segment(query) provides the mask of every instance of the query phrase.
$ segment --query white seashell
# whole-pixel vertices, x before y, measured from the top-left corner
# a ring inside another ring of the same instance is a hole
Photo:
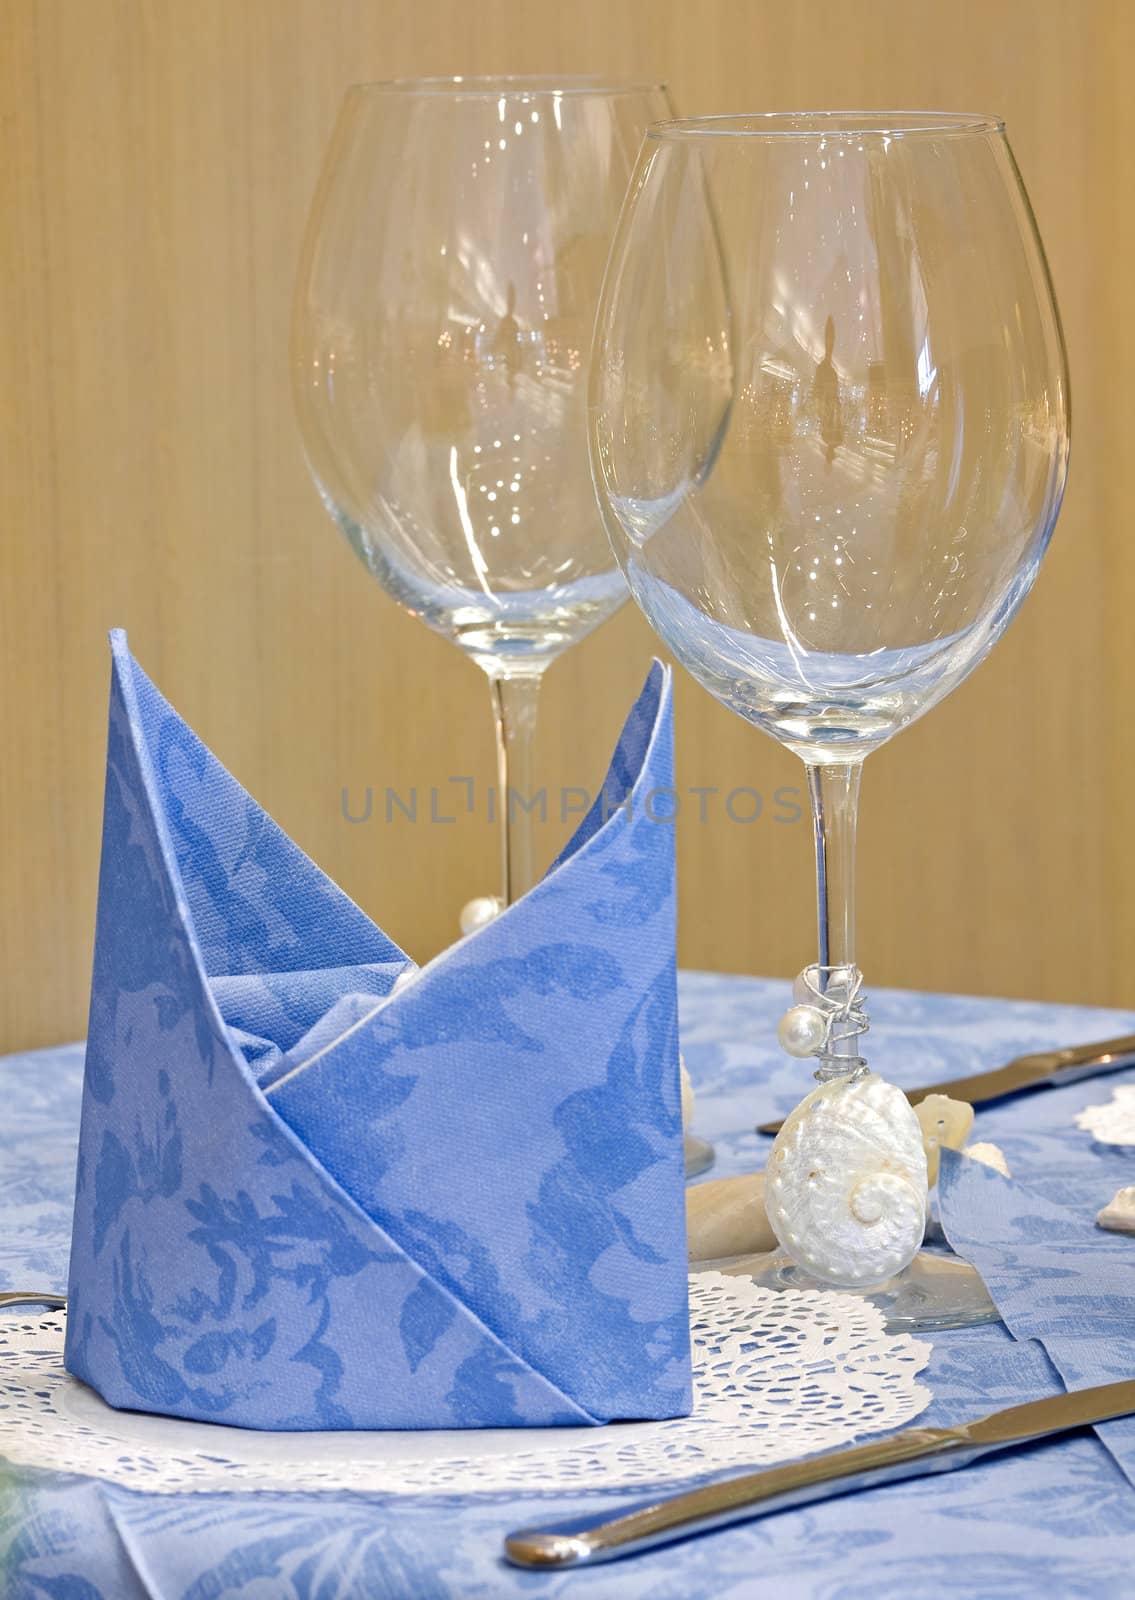
[[[777,1241],[769,1226],[764,1203],[765,1173],[758,1172],[692,1185],[686,1191],[688,1252],[690,1261],[704,1261],[774,1250]]]
[[[835,1284],[864,1287],[883,1282],[911,1262],[923,1240],[927,1214],[927,1166],[920,1125],[903,1092],[871,1072],[856,1078],[836,1078],[813,1089],[787,1118],[776,1139],[766,1171],[765,1202],[769,1223],[784,1249],[815,1278]]]
[[[688,1130],[692,1125],[695,1109],[695,1094],[691,1080],[683,1059],[679,1053],[681,1112],[682,1128]]]
[[[1126,1186],[1118,1190],[1111,1200],[1097,1213],[1096,1222],[1100,1227],[1112,1231],[1135,1234],[1135,1186]]]
[[[997,1145],[990,1142],[977,1142],[961,1148],[961,1154],[977,1161],[991,1168],[1007,1178],[1011,1176],[1005,1155]]]
[[[1126,1084],[1115,1089],[1110,1102],[1089,1106],[1077,1114],[1075,1120],[1080,1128],[1092,1134],[1097,1142],[1115,1145],[1135,1145],[1135,1084]]]
[[[931,1187],[937,1182],[941,1148],[961,1149],[972,1128],[975,1113],[971,1104],[940,1094],[932,1094],[925,1097],[914,1109],[922,1131],[923,1144],[927,1159],[928,1182]]]

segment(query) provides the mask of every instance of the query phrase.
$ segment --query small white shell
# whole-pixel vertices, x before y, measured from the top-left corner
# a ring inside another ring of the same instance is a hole
[[[974,1109],[970,1103],[953,1099],[943,1094],[933,1094],[925,1097],[914,1109],[921,1128],[928,1169],[928,1182],[931,1187],[937,1182],[942,1148],[960,1150],[968,1137],[974,1122]]]
[[[813,1277],[833,1284],[867,1286],[884,1281],[910,1263],[923,1241],[927,1210],[927,1165],[919,1123],[903,1092],[870,1072],[856,1079],[838,1078],[813,1089],[787,1118],[774,1144],[766,1172],[766,1205],[769,1223],[786,1252]]]
[[[1011,1176],[1005,1155],[999,1146],[991,1142],[976,1142],[962,1147],[961,1154],[977,1161],[991,1168],[1007,1178]]]
[[[683,1129],[687,1130],[691,1127],[695,1112],[695,1092],[687,1069],[680,1053],[679,1055],[681,1110],[681,1118]]]
[[[703,1261],[769,1251],[775,1248],[776,1240],[769,1227],[764,1204],[765,1173],[757,1172],[691,1185],[686,1189],[686,1205],[688,1252],[690,1261]]]
[[[1118,1190],[1111,1200],[1097,1214],[1096,1221],[1099,1227],[1112,1231],[1135,1234],[1135,1186],[1126,1186]]]

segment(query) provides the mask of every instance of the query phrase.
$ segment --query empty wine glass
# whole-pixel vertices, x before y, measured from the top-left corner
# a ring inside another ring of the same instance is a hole
[[[592,464],[605,523],[635,599],[673,653],[719,700],[805,761],[815,823],[819,959],[802,973],[779,1034],[789,1053],[814,1059],[821,1082],[866,1074],[859,1043],[867,1022],[854,946],[854,835],[862,759],[950,692],[994,646],[1032,585],[1059,511],[1068,455],[1067,375],[1059,321],[1035,223],[1000,121],[968,115],[876,112],[715,117],[663,124],[649,131],[618,228],[596,324],[590,400]],[[893,1322],[940,1326],[990,1315],[991,1306],[961,1264],[945,1262],[930,1287],[911,1274],[880,1296]],[[802,1281],[781,1259],[776,1281]]]
[[[292,345],[295,398],[309,463],[325,504],[371,573],[398,602],[469,654],[489,677],[497,734],[504,905],[523,894],[535,880],[530,755],[540,677],[551,661],[615,611],[627,593],[595,509],[587,455],[585,398],[588,351],[603,267],[623,194],[646,126],[670,110],[663,86],[580,78],[454,78],[368,84],[349,90],[329,146],[308,226],[296,292]]]

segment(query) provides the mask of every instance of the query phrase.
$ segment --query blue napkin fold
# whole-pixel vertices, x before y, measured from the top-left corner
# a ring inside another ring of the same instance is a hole
[[[943,1151],[939,1180],[939,1200],[942,1225],[952,1248],[980,1272],[1010,1332],[1019,1340],[1037,1340],[1070,1390],[1135,1377],[1135,1238],[1098,1229],[1093,1218],[1102,1201],[1069,1203],[1051,1199],[1041,1187],[1007,1179],[989,1167],[952,1151]],[[1099,1425],[1095,1430],[1129,1480],[1135,1486],[1135,1417]]]
[[[645,801],[673,784],[670,675],[656,664],[627,720],[600,798],[546,878],[514,907],[419,970],[254,803],[152,686],[115,633],[102,860],[70,1274],[66,1365],[113,1405],[262,1428],[407,1428],[576,1424],[685,1414],[692,1404],[677,1036],[673,832]]]

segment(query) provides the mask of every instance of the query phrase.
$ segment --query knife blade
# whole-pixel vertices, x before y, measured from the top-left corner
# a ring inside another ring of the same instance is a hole
[[[1065,1393],[994,1412],[968,1424],[950,1428],[914,1428],[897,1435],[814,1458],[743,1475],[625,1507],[614,1516],[593,1514],[511,1532],[504,1541],[505,1557],[517,1566],[548,1570],[594,1564],[628,1556],[677,1540],[804,1504],[934,1472],[954,1470],[999,1450],[1135,1413],[1135,1379]]]
[[[976,1106],[1019,1092],[1044,1087],[1061,1086],[1078,1080],[1135,1065],[1135,1034],[1105,1041],[1023,1055],[994,1070],[905,1091],[910,1104],[916,1105],[931,1094],[942,1094],[968,1101]],[[758,1125],[756,1131],[763,1134],[776,1134],[784,1119]]]

